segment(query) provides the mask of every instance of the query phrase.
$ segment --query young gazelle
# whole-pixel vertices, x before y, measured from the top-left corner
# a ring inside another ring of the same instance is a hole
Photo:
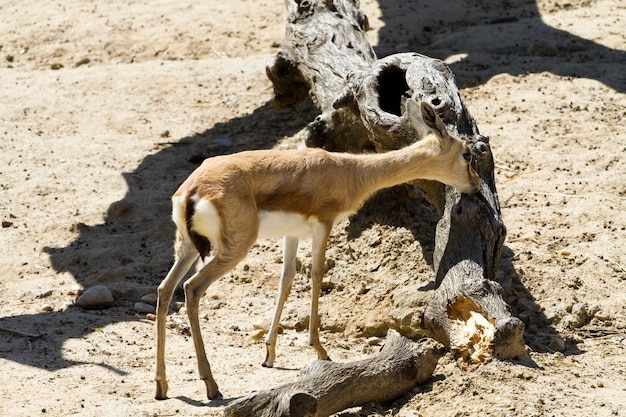
[[[197,358],[200,378],[205,381],[208,399],[212,399],[220,395],[207,359],[201,334],[198,316],[199,300],[211,284],[235,267],[245,256],[258,238],[284,237],[283,264],[276,311],[266,339],[266,356],[263,366],[273,367],[278,326],[284,304],[289,294],[296,270],[296,253],[299,238],[312,237],[311,303],[309,329],[309,343],[317,353],[318,359],[329,359],[319,340],[318,300],[324,269],[326,244],[333,225],[346,216],[356,212],[364,200],[378,190],[417,179],[436,180],[455,187],[466,194],[478,190],[480,179],[470,164],[470,150],[464,141],[448,133],[442,121],[430,105],[409,99],[406,106],[409,120],[415,129],[424,133],[423,139],[403,149],[380,154],[360,154],[330,153],[321,149],[248,151],[208,159],[188,177],[172,197],[174,222],[177,228],[175,263],[158,288],[157,318],[156,399],[166,398],[168,388],[165,367],[165,324],[168,308],[175,288],[199,256],[204,260],[213,244],[216,255],[184,284],[186,307]]]

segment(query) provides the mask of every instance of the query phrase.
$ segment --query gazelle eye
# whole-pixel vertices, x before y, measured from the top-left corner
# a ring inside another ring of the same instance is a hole
[[[463,154],[463,158],[467,161],[470,161],[471,159],[471,154],[470,152],[466,152]]]

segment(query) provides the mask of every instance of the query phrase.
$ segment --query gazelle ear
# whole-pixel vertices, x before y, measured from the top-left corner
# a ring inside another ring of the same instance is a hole
[[[420,102],[420,111],[421,117],[424,122],[435,135],[440,139],[450,137],[446,129],[445,125],[432,106],[431,106],[426,102]]]
[[[423,120],[421,114],[420,108],[417,102],[412,98],[406,99],[406,113],[409,121],[411,125],[418,133],[421,139],[429,134],[430,129]]]

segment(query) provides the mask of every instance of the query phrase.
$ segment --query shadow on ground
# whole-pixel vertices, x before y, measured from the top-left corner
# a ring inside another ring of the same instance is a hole
[[[272,148],[282,137],[294,135],[316,116],[316,110],[310,102],[295,112],[278,112],[267,103],[250,114],[236,117],[224,123],[219,123],[197,135],[176,139],[168,139],[156,153],[146,156],[135,170],[122,174],[128,185],[128,191],[123,200],[111,203],[104,223],[93,226],[77,224],[78,237],[66,247],[45,247],[56,272],[68,272],[85,288],[104,282],[113,292],[116,299],[116,306],[103,312],[81,310],[75,305],[63,311],[0,318],[0,330],[4,330],[0,342],[0,357],[31,366],[54,370],[82,364],[63,359],[61,350],[66,340],[83,337],[97,329],[116,322],[137,320],[132,307],[141,295],[152,292],[165,275],[173,262],[174,226],[170,219],[170,197],[179,185],[205,157],[251,149]],[[111,264],[110,259],[117,259],[117,266],[112,268],[102,266]],[[47,360],[41,360],[41,355],[31,355],[33,350],[46,356]]]
[[[464,88],[479,85],[498,74],[518,75],[528,73],[550,72],[556,75],[597,80],[618,92],[626,92],[626,77],[621,69],[626,65],[626,51],[609,48],[600,44],[546,24],[542,18],[536,2],[524,0],[501,1],[491,0],[468,2],[464,0],[447,0],[443,2],[433,2],[422,0],[381,0],[380,4],[384,25],[379,32],[380,44],[374,48],[379,58],[394,53],[415,51],[440,59],[445,59],[454,55],[460,56],[450,66],[457,79],[459,87]],[[560,11],[573,10],[577,6],[565,2],[553,4]],[[592,12],[588,5],[584,7]]]

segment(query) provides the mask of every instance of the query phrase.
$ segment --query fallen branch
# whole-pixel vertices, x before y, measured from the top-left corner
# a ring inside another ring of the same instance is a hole
[[[350,407],[360,406],[369,402],[380,402],[392,400],[410,391],[416,386],[428,380],[436,368],[438,360],[444,353],[443,347],[432,339],[419,343],[412,343],[395,331],[390,330],[385,344],[379,354],[364,360],[346,363],[316,360],[303,369],[299,380],[271,389],[253,393],[230,404],[224,411],[224,417],[326,417]]]

